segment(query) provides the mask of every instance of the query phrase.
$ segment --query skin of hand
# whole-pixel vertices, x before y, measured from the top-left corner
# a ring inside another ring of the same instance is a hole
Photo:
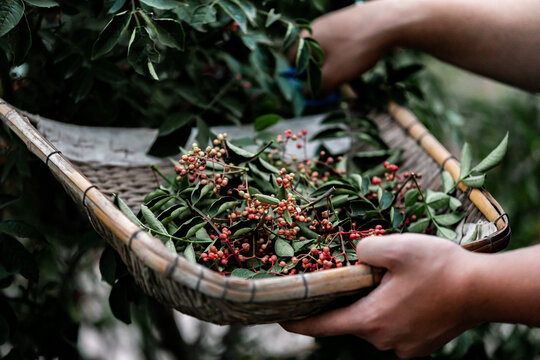
[[[313,37],[321,44],[326,56],[322,71],[322,91],[327,92],[360,75],[374,65],[390,49],[396,47],[409,47],[421,50],[442,60],[486,76],[532,91],[540,91],[540,22],[537,17],[540,12],[540,2],[536,0],[499,0],[495,2],[488,0],[406,0],[376,0],[348,7],[321,17],[312,22]]]
[[[371,2],[361,6],[351,6],[326,15],[313,21],[311,25],[313,33],[309,35],[305,30],[301,36],[311,36],[319,42],[325,53],[325,59],[322,69],[322,77],[323,91],[332,90],[341,84],[350,80],[374,66],[391,45],[390,27],[383,25],[392,18],[386,12],[381,12],[378,6],[373,6]],[[296,53],[295,49],[291,52],[291,56]],[[361,18],[361,23],[357,20]]]
[[[474,254],[449,241],[432,236],[415,234],[405,234],[366,238],[359,243],[357,250],[359,260],[365,263],[388,269],[380,285],[367,296],[346,307],[337,309],[307,319],[287,322],[280,324],[288,331],[316,337],[351,334],[364,338],[381,350],[394,350],[399,357],[421,356],[429,354],[467,329],[477,324],[479,320],[469,309],[475,309],[471,277],[467,276],[472,268]]]

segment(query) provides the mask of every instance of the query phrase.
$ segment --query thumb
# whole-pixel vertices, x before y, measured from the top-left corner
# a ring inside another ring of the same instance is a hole
[[[404,245],[400,235],[394,234],[395,235],[378,236],[374,236],[366,238],[360,241],[357,246],[357,252],[358,260],[362,262],[373,266],[386,268],[391,270],[400,264],[403,258]]]

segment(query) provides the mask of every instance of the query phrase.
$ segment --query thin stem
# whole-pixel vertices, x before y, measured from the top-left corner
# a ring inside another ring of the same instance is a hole
[[[135,14],[138,12],[136,8],[135,1],[136,0],[132,0],[131,2],[132,6],[132,12],[136,15],[134,16],[138,27],[142,27],[141,26],[140,20],[139,20],[137,15]]]

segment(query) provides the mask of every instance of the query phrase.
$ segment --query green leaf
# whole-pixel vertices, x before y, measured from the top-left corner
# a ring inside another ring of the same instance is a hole
[[[49,8],[59,6],[58,2],[53,0],[25,0],[25,2],[31,5],[38,7],[45,8]]]
[[[355,185],[356,188],[360,190],[362,189],[362,176],[356,173],[354,173],[350,175],[350,176],[352,184]]]
[[[462,179],[468,175],[469,175],[471,164],[472,157],[471,154],[470,145],[466,142],[465,142],[462,149],[461,153],[460,168],[459,179]]]
[[[407,232],[419,233],[423,233],[427,228],[430,222],[430,218],[422,218],[411,224],[410,225],[407,230],[409,231]]]
[[[110,52],[118,42],[129,26],[131,19],[131,12],[125,11],[114,16],[101,32],[98,37],[92,48],[92,60],[96,59]]]
[[[240,7],[226,0],[220,0],[217,4],[221,7],[224,12],[234,21],[238,24],[240,28],[243,33],[247,33],[247,20],[244,13]]]
[[[280,201],[280,200],[274,197],[266,195],[261,194],[257,194],[256,197],[256,199],[262,203],[272,205],[278,205]]]
[[[159,80],[159,78],[157,74],[153,65],[153,64],[149,58],[147,61],[147,65],[148,71],[151,77],[155,80]]]
[[[313,60],[314,64],[318,66],[319,68],[324,62],[325,56],[324,52],[321,47],[317,40],[311,37],[304,37],[304,41],[309,45],[310,51],[313,55],[311,58]]]
[[[253,5],[250,1],[242,0],[232,0],[236,5],[240,7],[249,21],[253,26],[256,26],[257,14],[258,10],[256,6]]]
[[[294,256],[294,250],[290,243],[280,238],[278,238],[275,242],[275,247],[276,255],[280,256],[281,257],[290,257]]]
[[[201,26],[207,24],[216,23],[216,18],[217,12],[214,6],[204,5],[200,5],[192,12],[188,20],[191,25],[197,28],[202,32]]]
[[[436,210],[441,209],[449,204],[450,196],[442,192],[438,192],[428,191],[428,192],[426,199],[426,204]]]
[[[4,36],[18,24],[22,17],[24,13],[24,3],[20,0],[5,0],[0,3],[0,37]]]
[[[463,213],[450,213],[446,214],[443,214],[434,216],[434,220],[437,224],[445,226],[448,226],[453,225],[457,223],[462,220],[465,214]]]
[[[115,13],[123,7],[126,2],[126,0],[109,0],[107,4],[105,5],[110,6],[110,7],[107,13],[111,14]]]
[[[190,113],[173,113],[175,114],[168,115],[162,123],[159,129],[159,136],[163,136],[168,135],[181,128],[186,127],[194,121],[195,117]]]
[[[159,55],[154,42],[150,37],[146,28],[144,27],[136,27],[133,31],[131,35],[128,47],[128,53],[127,60],[133,67],[136,72],[144,76],[152,76],[153,78],[157,77],[150,62],[155,61],[156,63],[159,59]]]
[[[315,239],[319,237],[319,234],[309,229],[308,225],[304,223],[298,222],[296,225],[300,228],[302,233],[307,237],[311,239]]]
[[[454,180],[451,174],[447,171],[443,171],[441,174],[443,188],[443,192],[448,193],[454,186]]]
[[[437,236],[453,241],[456,237],[456,233],[452,230],[444,227],[437,226]]]
[[[357,200],[355,201],[351,201],[349,204],[351,212],[350,215],[353,216],[364,216],[368,210],[369,211],[370,211],[374,209],[373,205],[369,202],[361,200]]]
[[[298,31],[295,25],[291,22],[289,22],[287,26],[287,29],[284,37],[283,40],[282,48],[286,50],[287,49],[293,45],[296,39],[298,32]]]
[[[238,157],[242,158],[243,160],[247,160],[251,159],[256,156],[255,155],[255,154],[236,146],[229,141],[226,141],[226,145],[229,151],[236,155]]]
[[[368,178],[366,177],[365,176],[362,180],[362,194],[365,195],[369,192],[369,187],[370,183]]]
[[[151,7],[162,10],[169,10],[177,8],[179,6],[179,2],[174,0],[140,0],[140,2],[145,4]]]
[[[185,249],[184,251],[184,255],[187,260],[193,263],[196,263],[196,257],[194,249],[192,244],[188,244]]]
[[[298,42],[298,46],[295,63],[296,67],[296,71],[298,75],[299,74],[306,70],[309,62],[310,55],[309,48],[304,39],[300,38]]]
[[[136,224],[142,227],[143,224],[141,222],[122,199],[121,199],[117,193],[116,193],[112,196],[114,196],[114,202],[122,212],[125,215],[132,221]]]
[[[145,205],[141,205],[141,211],[144,218],[148,224],[150,228],[151,228],[164,234],[168,234],[167,230],[166,229],[163,225],[155,216],[149,208]]]
[[[397,210],[394,209],[396,208],[392,208],[393,214],[393,215],[391,218],[392,223],[392,227],[396,229],[400,226],[403,221],[405,217],[405,216],[401,211]]]
[[[284,218],[291,227],[293,224],[292,216],[291,215],[288,210],[286,210],[283,212],[283,216]]]
[[[273,24],[275,22],[280,19],[281,15],[280,14],[276,14],[274,8],[272,8],[268,13],[267,18],[265,23],[265,27],[267,28]]]
[[[381,210],[385,210],[389,208],[392,204],[393,200],[393,194],[390,192],[384,191],[380,200],[380,201],[379,205],[381,209]]]
[[[200,228],[195,234],[196,240],[199,242],[211,242],[215,241],[211,239],[208,233],[204,227]]]
[[[349,134],[347,130],[343,127],[328,127],[319,132],[313,136],[311,138],[312,141],[315,140],[331,139],[336,138],[340,138],[349,136]]]
[[[474,167],[472,171],[482,173],[487,171],[496,166],[501,162],[505,155],[507,150],[508,142],[508,132],[498,146],[487,156],[478,164]]]
[[[159,42],[167,47],[174,48],[183,52],[185,44],[185,33],[182,25],[179,21],[172,19],[158,19],[154,21],[154,28],[157,33],[157,37]]]
[[[468,186],[470,187],[477,188],[483,186],[486,177],[485,173],[480,175],[471,175],[463,179],[463,183]]]
[[[462,204],[460,200],[454,197],[450,197],[449,206],[452,211],[454,211],[459,208]]]
[[[213,184],[209,183],[200,188],[200,186],[195,190],[193,192],[191,196],[191,201],[193,205],[197,204],[198,202],[211,192],[214,186]]]
[[[131,286],[133,286],[131,282],[131,277],[125,276],[118,280],[113,286],[111,292],[109,296],[109,304],[111,311],[116,318],[127,324],[131,324],[131,316],[130,303],[129,301],[131,297],[130,294]]]
[[[221,199],[217,201],[223,201],[218,203],[214,203],[210,208],[208,212],[208,216],[214,217],[218,215],[227,210],[237,206],[240,203],[237,201],[226,201],[229,199],[225,198]]]
[[[188,231],[186,235],[187,238],[190,238],[194,235],[201,229],[205,226],[206,226],[206,222],[201,222],[203,223],[200,223],[191,227]]]
[[[21,221],[13,220],[9,220],[7,221],[0,221],[0,233],[8,234],[14,237],[21,238],[38,238],[42,235],[32,226]]]
[[[269,171],[273,174],[276,174],[280,171],[277,168],[265,160],[261,157],[258,158],[258,159],[260,163],[265,169]]]
[[[247,279],[251,278],[257,274],[252,271],[244,268],[234,268],[230,275],[233,276],[242,278]]]
[[[254,123],[254,127],[256,131],[262,131],[278,123],[282,118],[280,115],[276,114],[266,114],[256,118]]]
[[[116,271],[116,260],[115,251],[109,246],[107,246],[102,253],[99,263],[99,269],[101,274],[102,280],[106,282],[112,286],[114,284]]]
[[[414,204],[418,201],[419,193],[419,191],[415,188],[416,189],[411,189],[406,192],[404,198],[405,206],[408,207],[412,206]]]
[[[173,241],[169,238],[170,239],[165,239],[164,242],[165,247],[171,251],[171,252],[176,253],[177,253],[176,248]]]
[[[235,239],[249,233],[253,231],[253,228],[243,228],[239,229],[232,234],[231,238]]]
[[[293,248],[295,252],[299,251],[301,249],[305,246],[314,242],[316,240],[310,239],[301,241],[300,240],[294,241],[292,243]]]

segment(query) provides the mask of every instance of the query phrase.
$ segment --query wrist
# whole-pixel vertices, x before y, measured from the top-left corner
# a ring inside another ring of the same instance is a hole
[[[476,253],[465,250],[466,254],[463,258],[464,262],[462,265],[463,276],[462,274],[462,284],[464,291],[464,312],[463,317],[469,322],[469,326],[472,327],[491,320],[490,315],[492,311],[489,307],[493,304],[489,301],[490,293],[488,286],[490,283],[489,274],[493,271],[492,258],[497,255]]]
[[[448,310],[454,314],[456,323],[465,330],[485,322],[483,314],[483,309],[484,301],[481,287],[481,283],[478,279],[484,273],[483,266],[483,255],[468,251],[456,245],[455,252],[446,254],[450,260],[447,266],[447,270],[448,278],[443,281],[449,288]]]

